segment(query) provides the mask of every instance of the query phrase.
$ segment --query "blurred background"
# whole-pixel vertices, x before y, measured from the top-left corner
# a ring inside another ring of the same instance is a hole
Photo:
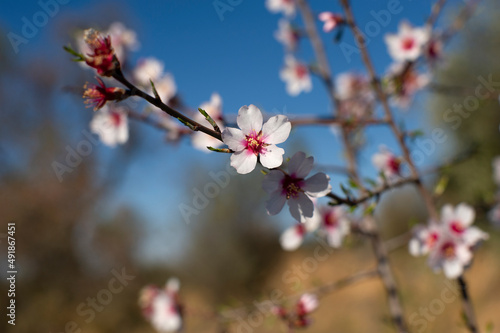
[[[140,46],[126,58],[129,67],[143,57],[154,56],[164,62],[166,70],[174,75],[178,93],[186,105],[195,109],[216,91],[222,96],[224,113],[233,119],[241,105],[255,104],[269,115],[280,113],[293,117],[331,114],[331,107],[320,81],[313,79],[313,92],[295,97],[288,96],[278,74],[283,62],[283,48],[273,37],[280,16],[267,12],[263,1],[242,1],[221,14],[212,1],[71,1],[58,3],[58,11],[14,48],[11,33],[23,36],[24,25],[44,9],[43,1],[8,2],[0,13],[0,228],[2,310],[7,306],[7,274],[6,235],[8,222],[16,222],[16,327],[8,325],[4,315],[0,325],[1,331],[10,332],[154,332],[141,315],[137,302],[139,289],[148,284],[163,285],[171,275],[181,280],[181,298],[186,307],[186,332],[286,332],[286,328],[270,314],[259,326],[245,326],[246,318],[220,323],[214,313],[268,299],[274,289],[287,297],[376,266],[369,242],[356,235],[349,236],[342,249],[334,251],[303,277],[293,270],[312,256],[319,243],[312,238],[296,252],[284,252],[277,241],[281,232],[294,223],[286,211],[275,218],[267,216],[264,207],[266,197],[261,188],[261,172],[230,178],[229,183],[197,214],[186,220],[181,213],[182,205],[193,205],[196,191],[213,182],[212,174],[227,171],[230,156],[196,151],[186,138],[175,144],[167,143],[163,132],[142,123],[130,120],[130,141],[113,149],[103,145],[88,129],[93,110],[86,108],[81,97],[84,82],[93,81],[94,73],[72,62],[61,46],[75,43],[74,37],[88,26],[104,29],[117,20],[136,33]],[[421,129],[427,136],[435,127],[444,129],[450,139],[428,154],[420,166],[424,169],[444,163],[454,156],[466,155],[458,164],[440,170],[426,179],[430,187],[445,176],[449,184],[437,204],[466,202],[477,208],[477,225],[490,234],[490,239],[477,251],[472,268],[466,273],[481,328],[500,332],[499,233],[487,220],[487,213],[496,200],[496,187],[493,181],[491,160],[500,153],[500,109],[497,97],[480,101],[480,106],[459,123],[443,121],[443,114],[455,104],[462,104],[480,76],[500,82],[500,30],[498,1],[482,1],[474,17],[446,47],[446,59],[435,67],[432,82],[456,87],[450,91],[421,92],[406,112],[397,115],[409,130]],[[312,316],[314,323],[306,332],[392,332],[381,281],[370,279],[325,296]],[[424,258],[411,258],[405,245],[390,252],[408,318],[433,303],[447,286],[443,274],[433,275]],[[405,187],[383,195],[376,215],[385,240],[407,232],[414,223],[427,221],[422,204],[413,187]],[[340,139],[327,127],[302,127],[294,130],[284,146],[287,152],[303,150],[314,156],[318,170],[328,172],[344,163]],[[368,43],[378,72],[384,74],[390,63],[382,35],[396,31],[398,23],[405,18],[418,27],[424,23],[433,2],[400,0],[403,9]],[[380,127],[367,129],[359,158],[364,176],[376,178],[370,158],[382,143],[399,152],[388,130]],[[412,326],[417,332],[466,332],[460,317],[460,302],[457,298],[425,325]],[[116,272],[124,271],[133,278],[89,319],[77,309],[104,290]],[[348,71],[365,72],[358,56],[344,57],[331,35],[323,34],[333,71],[337,74]],[[53,163],[66,163],[68,154],[85,141],[93,144],[90,152],[59,178]],[[387,8],[385,3],[365,0],[356,2],[352,7],[360,25],[373,20],[371,12]],[[465,2],[448,1],[437,26],[448,26]],[[309,1],[314,12],[342,10],[336,2]],[[308,41],[302,40],[297,54],[306,61],[314,59]],[[335,192],[346,177],[330,172]],[[355,45],[349,32],[345,32],[342,40]],[[300,284],[290,283],[290,278],[299,276]]]

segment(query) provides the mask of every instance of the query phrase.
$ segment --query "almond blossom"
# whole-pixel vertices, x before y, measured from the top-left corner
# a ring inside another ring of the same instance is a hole
[[[164,68],[164,64],[159,60],[153,57],[144,58],[139,60],[137,66],[133,69],[133,76],[136,83],[144,87],[150,86],[150,80],[154,82],[160,79],[163,74]]]
[[[382,146],[379,148],[380,152],[376,153],[372,156],[372,162],[379,172],[381,172],[387,180],[391,181],[397,179],[401,176],[400,169],[401,164],[402,160],[391,152],[386,148],[386,147]]]
[[[388,47],[389,53],[394,60],[399,61],[414,61],[422,54],[423,46],[430,40],[430,31],[427,27],[417,28],[413,28],[407,21],[402,21],[399,26],[398,34],[385,34],[385,41]]]
[[[129,135],[127,113],[123,108],[115,106],[105,106],[97,111],[90,123],[91,132],[97,134],[102,142],[110,147],[114,147],[118,144],[122,144],[127,142]]]
[[[329,32],[333,30],[340,24],[344,21],[343,17],[339,14],[331,12],[326,11],[324,12],[323,12],[318,15],[318,19],[323,22],[324,22],[323,31],[325,32]]]
[[[179,282],[177,278],[172,278],[167,281],[165,288],[161,289],[155,286],[146,286],[140,291],[139,302],[144,316],[158,332],[176,332],[180,331],[182,324],[181,308],[178,299]]]
[[[85,55],[85,61],[88,66],[96,69],[98,74],[104,76],[112,76],[113,73],[120,65],[116,56],[109,36],[104,37],[99,31],[92,29],[88,29],[84,31],[84,40],[90,52]]]
[[[441,213],[441,223],[432,222],[426,227],[418,225],[414,229],[414,236],[409,243],[409,248],[410,254],[417,256],[429,254],[428,263],[436,272],[443,270],[446,277],[451,279],[456,278],[462,275],[465,268],[469,266],[473,258],[472,249],[479,243],[488,238],[488,234],[471,225],[474,221],[475,215],[474,209],[463,202],[455,207],[448,205],[443,206]]]
[[[347,216],[344,208],[340,206],[335,206],[333,207],[329,206],[321,211],[322,223],[322,229],[326,236],[327,241],[330,246],[334,248],[340,248],[344,237],[349,234],[350,230],[350,222]]]
[[[266,4],[265,2],[266,7],[270,12],[274,13],[278,13],[280,12],[289,17],[294,16],[295,14],[296,9],[295,0],[266,0]]]
[[[291,124],[287,117],[283,115],[272,116],[267,122],[263,124],[263,117],[261,111],[254,105],[240,107],[237,118],[237,123],[240,129],[227,127],[222,133],[223,142],[234,152],[231,156],[231,165],[241,174],[246,174],[254,170],[258,159],[264,167],[271,169],[282,165],[284,150],[275,145],[285,141],[288,137],[291,130]]]
[[[403,108],[408,108],[416,92],[428,85],[431,79],[431,75],[427,73],[419,73],[412,68],[408,68],[402,63],[395,63],[388,69],[388,77],[390,78],[390,82],[388,86],[391,97],[391,102],[397,106]]]
[[[305,234],[316,231],[321,223],[321,214],[316,208],[312,217],[306,218],[304,223],[297,222],[295,225],[287,229],[281,234],[280,239],[280,244],[282,248],[286,251],[293,251],[299,248],[303,242]]]
[[[221,126],[222,116],[222,101],[221,96],[217,93],[213,93],[209,102],[206,102],[200,105],[200,108],[206,111],[222,130],[225,129]],[[209,152],[207,146],[215,148],[219,147],[224,144],[219,140],[202,132],[196,131],[191,136],[191,140],[192,144],[195,148],[200,150],[204,152]],[[201,124],[210,128],[212,126],[201,113],[198,112],[194,118],[195,121]]]
[[[84,87],[85,91],[82,97],[88,99],[83,103],[88,104],[89,107],[93,106],[95,111],[101,108],[105,105],[107,101],[119,101],[125,97],[125,90],[121,88],[115,87],[107,87],[100,78],[96,77],[99,85],[92,84],[86,83]]]
[[[309,314],[314,311],[318,307],[319,303],[317,298],[314,294],[304,293],[300,298],[296,306],[297,308],[296,313],[297,319],[294,327],[305,327],[310,325],[310,320],[308,317]]]
[[[285,46],[287,50],[292,51],[296,49],[299,38],[299,33],[292,25],[288,20],[284,19],[280,19],[278,23],[279,27],[277,31],[275,31],[274,36],[276,40],[280,42]]]
[[[138,49],[139,45],[135,31],[126,28],[124,24],[120,22],[113,22],[106,31],[106,35],[109,35],[113,44],[117,58],[123,62],[126,60],[126,50],[134,51]]]
[[[314,211],[314,205],[311,199],[327,195],[331,190],[330,180],[329,176],[323,173],[317,173],[306,179],[306,177],[312,170],[314,161],[313,157],[306,157],[305,152],[298,152],[292,156],[288,164],[288,172],[281,170],[272,170],[264,177],[263,188],[270,196],[266,206],[267,211],[269,215],[277,215],[281,210],[287,201],[292,216],[299,222],[305,222],[307,218],[312,218]]]
[[[280,77],[286,84],[286,90],[288,94],[292,96],[296,96],[302,92],[307,92],[311,91],[312,87],[312,83],[310,74],[309,69],[307,65],[296,60],[294,56],[290,55],[286,55],[285,60],[285,66],[280,72]]]

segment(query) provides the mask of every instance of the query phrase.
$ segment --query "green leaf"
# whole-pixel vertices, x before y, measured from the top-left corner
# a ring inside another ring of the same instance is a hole
[[[449,176],[445,175],[443,175],[439,180],[436,185],[434,189],[434,194],[437,196],[441,196],[444,192],[446,189],[449,182]]]
[[[158,93],[152,80],[150,78],[150,83],[152,87],[155,98],[159,100],[161,103],[161,99]]]
[[[186,121],[181,118],[177,118],[180,122],[189,128],[194,131],[195,129],[196,131],[196,127],[191,124],[190,123]]]
[[[365,208],[364,213],[365,216],[370,215],[372,215],[376,207],[376,203],[374,202],[372,202],[369,206]]]
[[[207,146],[207,149],[211,151],[223,153],[232,153],[232,151],[230,149],[226,148],[214,148],[210,146]]]
[[[63,49],[67,52],[76,57],[75,58],[71,60],[78,62],[83,61],[85,61],[85,59],[84,55],[79,53],[72,49],[73,48],[69,45],[67,46],[63,46]]]
[[[352,188],[357,189],[359,187],[357,183],[356,183],[351,177],[348,181],[349,184]]]
[[[212,126],[216,132],[217,131],[219,133],[221,132],[220,128],[218,126],[211,116],[204,110],[200,108],[198,108],[198,110]]]

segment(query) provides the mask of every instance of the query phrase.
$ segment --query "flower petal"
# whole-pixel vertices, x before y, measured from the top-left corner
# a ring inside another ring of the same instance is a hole
[[[314,213],[314,205],[312,201],[308,196],[303,193],[299,193],[297,198],[292,198],[288,200],[288,202],[290,213],[297,221],[301,222],[305,222],[306,218],[312,217]]]
[[[261,131],[263,121],[262,112],[254,105],[250,105],[248,106],[244,106],[240,108],[238,113],[237,120],[238,125],[245,135],[247,135],[254,131],[257,133]]]
[[[282,191],[282,182],[284,178],[284,173],[278,170],[271,170],[264,178],[263,182],[262,187],[265,192],[270,193],[274,192],[278,190]]]
[[[243,143],[245,137],[243,133],[240,129],[234,128],[226,128],[222,133],[222,138],[224,143],[232,150],[236,152],[239,152],[245,149],[245,145]]]
[[[278,147],[274,145],[272,145],[267,147],[265,152],[260,154],[260,161],[263,166],[270,169],[278,167],[282,164],[283,160],[284,149]]]
[[[257,163],[257,156],[245,150],[231,154],[231,160],[230,165],[236,169],[239,174],[247,174],[254,170]]]
[[[270,194],[270,196],[266,204],[266,209],[269,215],[275,215],[279,213],[282,209],[286,201],[286,196],[281,194],[282,193],[281,189]]]
[[[470,225],[474,222],[475,217],[475,213],[474,209],[470,206],[464,203],[460,203],[455,209],[455,214],[457,219],[458,218],[459,219],[463,227],[466,227]]]
[[[309,195],[315,197],[321,197],[327,195],[331,190],[331,185],[329,184],[330,178],[329,176],[323,173],[317,173],[309,178],[305,180],[302,189]]]
[[[293,155],[288,163],[288,170],[290,175],[299,178],[305,178],[309,174],[313,167],[314,162],[314,158],[312,156],[307,158],[304,152],[299,151]]]
[[[280,237],[280,243],[283,249],[287,251],[293,251],[300,247],[303,241],[304,235],[302,231],[301,233],[300,225],[296,225],[287,229],[286,229]]]
[[[283,115],[272,116],[263,126],[262,131],[264,141],[268,144],[278,144],[284,142],[288,137],[290,133],[291,129],[291,124],[287,117]]]

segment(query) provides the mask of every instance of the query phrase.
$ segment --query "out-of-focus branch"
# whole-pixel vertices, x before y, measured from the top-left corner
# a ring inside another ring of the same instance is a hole
[[[457,280],[461,294],[462,301],[464,313],[466,319],[466,323],[468,328],[471,333],[479,333],[477,322],[472,304],[468,294],[467,284],[463,276],[460,276]]]

